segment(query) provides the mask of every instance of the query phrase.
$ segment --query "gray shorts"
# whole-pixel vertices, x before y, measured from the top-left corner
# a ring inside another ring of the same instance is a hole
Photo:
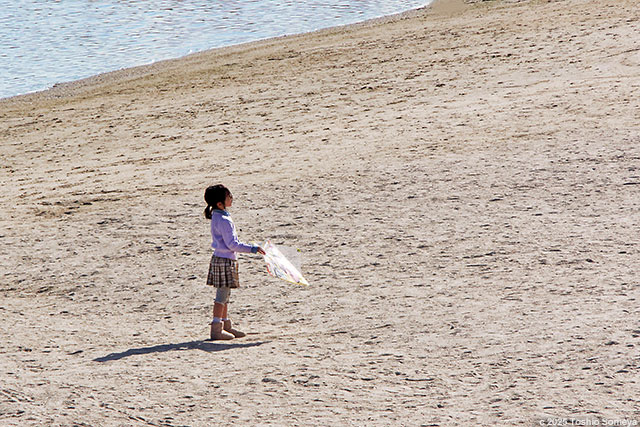
[[[215,302],[218,303],[222,304],[226,304],[228,303],[230,298],[231,288],[227,287],[219,287],[218,289],[217,287]]]

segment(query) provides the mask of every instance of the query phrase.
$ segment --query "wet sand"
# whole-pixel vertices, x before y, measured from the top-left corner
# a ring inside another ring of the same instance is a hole
[[[640,9],[630,0],[451,3],[369,23],[211,51],[150,66],[107,74],[38,94],[0,101],[0,265],[1,269],[0,420],[1,425],[271,425],[534,425],[548,419],[640,420],[638,286],[640,199],[640,51],[637,44]],[[204,187],[222,181],[234,192],[233,216],[243,241],[271,240],[300,250],[309,287],[294,286],[267,276],[259,256],[240,256],[242,288],[232,292],[231,316],[249,336],[228,343],[206,341],[214,293],[204,285],[210,256],[208,223],[202,216]]]

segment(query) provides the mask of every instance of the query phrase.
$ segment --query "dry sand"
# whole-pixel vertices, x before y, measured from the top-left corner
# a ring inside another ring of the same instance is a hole
[[[370,23],[207,52],[138,69],[120,71],[42,93],[0,101],[1,170],[0,264],[1,268],[0,425],[167,425],[536,425],[543,418],[640,422],[640,292],[638,284],[640,201],[640,9],[635,0],[561,0],[444,5]],[[241,257],[242,288],[232,293],[231,314],[249,337],[225,343],[207,341],[213,293],[204,283],[210,254],[208,224],[202,215],[205,186],[224,181],[234,192],[233,214],[243,241],[266,240],[301,249],[310,287],[294,286],[267,276],[259,256]]]

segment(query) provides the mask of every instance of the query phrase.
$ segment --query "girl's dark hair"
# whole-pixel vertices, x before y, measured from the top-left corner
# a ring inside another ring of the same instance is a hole
[[[224,204],[227,196],[231,196],[231,192],[222,184],[219,184],[208,187],[205,191],[204,198],[207,205],[204,211],[204,214],[207,219],[211,219],[213,209],[217,209],[217,203],[220,202]]]

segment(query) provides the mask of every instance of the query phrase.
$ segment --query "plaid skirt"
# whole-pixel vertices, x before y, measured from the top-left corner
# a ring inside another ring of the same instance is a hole
[[[219,288],[224,287],[235,288],[239,288],[238,264],[237,260],[219,257],[213,255],[211,259],[207,280],[207,285]]]

